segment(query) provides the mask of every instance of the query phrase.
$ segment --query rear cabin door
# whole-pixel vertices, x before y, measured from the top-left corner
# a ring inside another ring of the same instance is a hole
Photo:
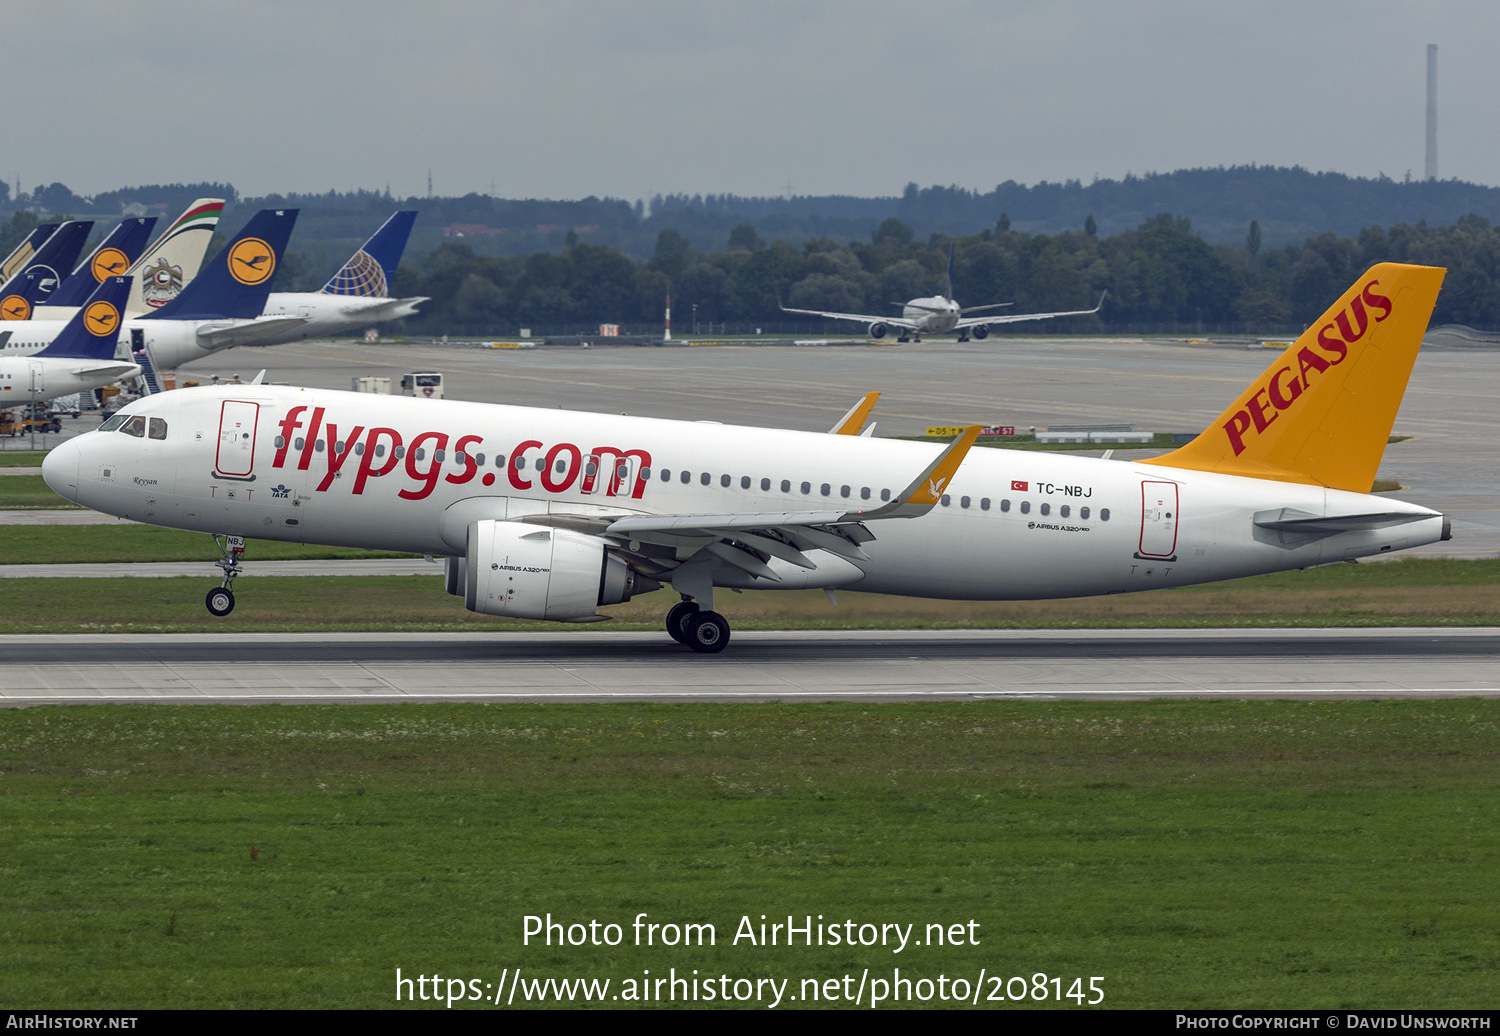
[[[1178,508],[1178,485],[1172,482],[1158,481],[1143,481],[1141,486],[1142,492],[1142,519],[1139,552],[1141,557],[1170,558],[1175,550],[1179,517]]]
[[[253,465],[258,419],[259,404],[246,401],[227,400],[222,403],[219,436],[216,458],[216,473],[222,476],[247,480],[254,479]]]

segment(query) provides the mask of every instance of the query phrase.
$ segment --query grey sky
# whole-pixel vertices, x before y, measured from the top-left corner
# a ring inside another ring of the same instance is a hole
[[[82,194],[145,182],[227,180],[247,194],[389,186],[396,195],[424,194],[429,165],[438,194],[494,191],[503,197],[643,197],[649,192],[897,194],[907,181],[988,189],[1009,178],[1024,183],[1252,162],[1398,177],[1423,169],[1425,44],[1440,45],[1439,174],[1489,184],[1500,184],[1500,136],[1494,133],[1493,47],[1500,34],[1500,4],[1462,0],[1222,3],[1169,0],[1129,3],[802,0],[603,2],[599,0],[359,0],[152,0],[148,3],[57,0],[44,6],[10,2],[6,73],[39,147],[12,132],[0,175],[25,186],[60,180]],[[17,39],[23,21],[36,42]]]

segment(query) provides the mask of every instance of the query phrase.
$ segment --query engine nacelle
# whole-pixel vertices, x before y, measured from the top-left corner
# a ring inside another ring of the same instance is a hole
[[[875,322],[870,325],[868,329],[869,337],[877,340],[885,337],[888,331],[888,326],[883,322]]]
[[[449,589],[461,580],[466,607],[472,611],[509,617],[563,621],[588,621],[596,618],[596,607],[628,601],[634,594],[659,589],[659,582],[639,575],[607,552],[604,539],[573,531],[517,522],[481,520],[468,525],[468,551],[462,567],[449,565]]]
[[[970,333],[973,338],[977,340],[984,340],[990,333],[990,327],[986,324],[980,324],[974,326],[970,329]]]

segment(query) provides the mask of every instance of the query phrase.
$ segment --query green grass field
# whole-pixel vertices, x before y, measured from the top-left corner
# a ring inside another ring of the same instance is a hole
[[[953,602],[840,592],[835,607],[821,591],[753,591],[716,594],[715,605],[737,629],[1058,628],[1500,625],[1500,561],[1411,560],[1333,566],[1146,593],[1050,601],[1006,602]],[[0,579],[0,633],[127,632],[535,629],[566,635],[591,628],[551,623],[526,623],[469,613],[460,599],[445,594],[437,565],[432,576],[303,577],[245,576],[236,583],[237,608],[228,619],[215,619],[204,610],[203,595],[218,582],[218,572],[205,562],[201,576],[161,578],[62,579],[40,578]],[[675,597],[665,589],[604,610],[616,620],[609,628],[657,630]]]
[[[0,997],[8,1007],[395,1007],[395,971],[498,982],[507,967],[532,977],[640,979],[644,972],[786,979],[797,996],[802,978],[966,976],[1102,976],[1106,1007],[1495,1008],[1500,957],[1500,701],[1428,702],[974,703],[935,705],[523,705],[63,707],[0,711]],[[917,925],[977,922],[978,946],[760,948],[731,942],[742,915]],[[557,920],[622,924],[627,942],[614,948],[522,945],[523,916],[551,913]],[[627,933],[640,911],[651,921],[715,925],[714,947],[634,947]]]

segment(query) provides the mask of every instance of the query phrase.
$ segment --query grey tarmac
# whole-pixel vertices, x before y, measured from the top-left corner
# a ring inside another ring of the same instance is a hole
[[[567,631],[557,633],[26,635],[0,637],[0,706],[145,702],[183,703],[628,701],[637,702],[847,700],[878,702],[994,699],[1142,700],[1156,698],[1293,698],[1308,699],[1500,697],[1500,629],[1398,628],[1394,629],[1138,631],[859,631],[737,632],[724,655],[701,656],[675,644],[663,633]]]

